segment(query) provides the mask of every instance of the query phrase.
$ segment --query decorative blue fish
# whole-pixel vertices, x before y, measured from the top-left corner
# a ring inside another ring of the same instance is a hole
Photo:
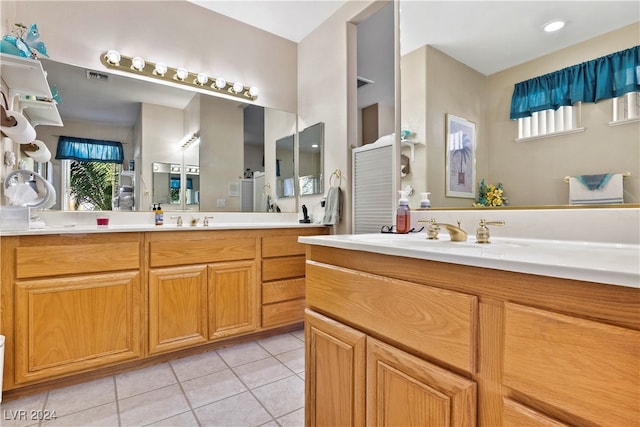
[[[51,88],[52,96],[52,100],[53,100],[58,104],[62,104],[62,99],[58,91],[56,84],[53,84]]]
[[[36,58],[40,54],[48,57],[45,44],[41,41],[39,41],[40,34],[36,24],[32,24],[30,28],[26,31],[27,27],[22,24],[15,24],[16,30],[14,30],[15,35],[10,34],[4,36],[0,43],[0,52],[30,58]]]

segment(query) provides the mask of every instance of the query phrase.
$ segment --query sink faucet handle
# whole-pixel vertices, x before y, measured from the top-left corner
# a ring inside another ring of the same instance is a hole
[[[440,226],[437,223],[436,219],[432,218],[431,220],[419,220],[416,222],[421,223],[427,223],[427,239],[432,240],[438,240],[438,234],[440,230]]]
[[[182,227],[183,223],[182,217],[180,216],[172,216],[169,218],[174,219],[176,219],[176,226],[178,227]]]
[[[213,219],[215,217],[211,216],[205,216],[203,222],[203,226],[208,226],[209,224],[209,219]]]
[[[489,230],[488,225],[495,226],[500,226],[505,225],[505,221],[502,220],[498,221],[486,221],[485,219],[481,219],[479,225],[477,229],[476,234],[477,243],[490,243],[490,234]]]

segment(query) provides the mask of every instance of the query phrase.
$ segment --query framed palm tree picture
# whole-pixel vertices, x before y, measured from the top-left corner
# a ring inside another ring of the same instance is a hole
[[[458,197],[475,199],[476,161],[475,157],[476,145],[476,127],[475,123],[469,121],[451,114],[446,114],[446,177],[445,181],[447,197]]]

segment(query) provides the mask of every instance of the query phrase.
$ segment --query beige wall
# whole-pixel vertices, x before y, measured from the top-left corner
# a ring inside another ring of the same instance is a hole
[[[470,121],[476,124],[476,160],[477,166],[476,177],[486,176],[487,171],[486,162],[489,144],[486,137],[485,103],[486,87],[485,76],[430,46],[426,46],[404,56],[401,63],[402,93],[402,128],[407,128],[417,134],[412,138],[427,145],[417,146],[415,160],[411,164],[412,169],[411,174],[402,180],[401,186],[411,185],[415,193],[409,201],[412,208],[420,207],[420,192],[432,192],[430,198],[432,207],[471,207],[473,199],[449,197],[445,197],[445,160],[446,114],[452,114]],[[409,149],[403,149],[403,153],[409,154]]]
[[[619,126],[609,126],[612,116],[612,100],[603,100],[596,103],[586,103],[582,105],[582,124],[584,132],[516,143],[517,131],[517,122],[509,120],[510,103],[514,84],[521,81],[599,57],[640,44],[640,22],[490,76],[487,80],[487,118],[489,139],[489,181],[503,183],[512,205],[568,204],[568,186],[563,180],[566,175],[592,174],[628,171],[632,172],[632,176],[624,181],[625,192],[624,197],[627,203],[640,203],[640,121]]]
[[[380,2],[352,0],[348,2],[319,27],[298,44],[298,102],[299,128],[303,129],[318,122],[325,122],[324,149],[324,189],[328,189],[331,174],[338,168],[342,173],[341,186],[344,198],[344,210],[341,223],[336,227],[336,232],[345,233],[351,229],[350,202],[351,146],[357,146],[357,123],[355,49],[355,27],[349,22],[358,22],[385,3]],[[299,202],[306,205],[311,213],[316,211],[315,207],[323,196],[303,196]]]
[[[260,94],[255,104],[295,112],[297,95],[296,48],[295,43],[187,2],[181,1],[13,1],[3,0],[0,5],[2,14],[2,34],[8,34],[15,22],[36,23],[51,59],[69,64],[88,67],[100,70],[105,68],[99,61],[99,55],[109,49],[116,49],[128,56],[138,55],[153,61],[163,61],[174,67],[184,66],[193,71],[203,71],[213,76],[221,76],[230,81],[240,81],[259,88]]]

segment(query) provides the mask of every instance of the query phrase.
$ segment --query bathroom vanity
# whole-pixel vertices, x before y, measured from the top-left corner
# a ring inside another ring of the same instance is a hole
[[[329,426],[338,425],[493,426],[636,425],[640,423],[640,283],[637,245],[617,245],[544,242],[522,239],[493,239],[491,244],[481,245],[472,242],[430,241],[421,235],[369,235],[304,237],[299,240],[307,245],[307,308],[305,316],[306,358],[306,426]],[[590,250],[597,259],[609,252],[609,257],[590,263]],[[602,263],[612,266],[608,272],[599,267]],[[554,251],[566,251],[566,257],[558,257]]]
[[[301,327],[304,308],[304,246],[296,241],[301,236],[328,234],[329,227],[292,224],[218,224],[214,227],[137,226],[100,229],[95,226],[29,231],[22,233],[4,233],[0,240],[2,265],[0,334],[5,335],[4,395],[5,399],[159,362],[184,355]]]

